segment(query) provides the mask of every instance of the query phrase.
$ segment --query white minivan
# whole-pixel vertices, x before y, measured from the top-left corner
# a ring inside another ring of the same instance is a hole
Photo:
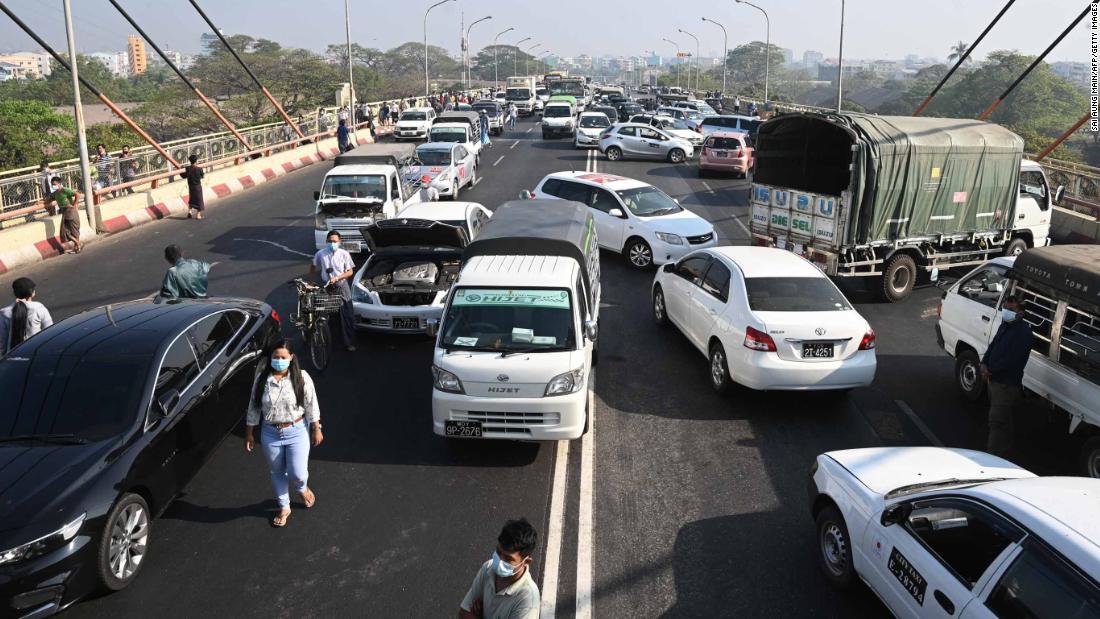
[[[428,335],[437,335],[432,366],[433,381],[432,402],[433,432],[446,437],[527,440],[577,439],[587,430],[593,365],[596,361],[600,300],[599,253],[594,222],[586,206],[568,202],[532,200],[507,202],[499,207],[464,253],[462,268],[450,291],[441,322],[428,322]]]

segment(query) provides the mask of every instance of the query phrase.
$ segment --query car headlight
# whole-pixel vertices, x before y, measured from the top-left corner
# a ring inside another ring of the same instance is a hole
[[[86,513],[82,513],[79,517],[53,532],[23,545],[0,552],[0,566],[21,562],[44,554],[63,545],[73,538],[79,531],[86,518]]]
[[[655,236],[660,240],[671,245],[684,245],[684,239],[680,236],[673,233],[659,232],[655,232]]]
[[[455,374],[433,365],[431,369],[433,374],[434,386],[438,390],[449,393],[464,394],[464,390],[461,381]]]
[[[360,302],[368,304],[374,304],[369,291],[360,283],[356,283],[352,290],[352,298],[353,302]]]
[[[580,389],[584,380],[584,366],[582,366],[554,377],[548,383],[545,392],[545,396],[563,395],[573,393]]]

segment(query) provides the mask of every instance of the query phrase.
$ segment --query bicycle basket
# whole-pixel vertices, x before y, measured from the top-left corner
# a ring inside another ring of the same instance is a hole
[[[320,290],[314,290],[307,294],[303,299],[305,309],[316,312],[325,313],[331,313],[338,312],[343,303],[342,297],[338,294],[330,294]]]

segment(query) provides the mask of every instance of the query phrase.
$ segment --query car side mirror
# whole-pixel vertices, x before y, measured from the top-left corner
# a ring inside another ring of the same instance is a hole
[[[427,319],[425,322],[425,332],[429,337],[434,338],[437,336],[439,328],[439,321],[436,319]]]
[[[1056,189],[1053,196],[1053,202],[1057,204],[1062,202],[1065,192],[1065,185],[1059,185]]]
[[[668,273],[672,273],[674,272],[676,267],[675,263],[668,263],[664,264],[662,268],[664,272]]]
[[[625,218],[625,214],[622,210],[617,208],[614,208],[608,211],[608,215],[618,218]]]
[[[180,394],[178,390],[173,389],[157,397],[157,410],[162,417],[167,417],[178,403],[180,399]]]
[[[315,201],[320,199],[320,191],[314,191],[313,194],[313,198]]]
[[[901,524],[906,521],[912,509],[910,503],[896,503],[886,508],[883,512],[880,519],[880,524],[884,527],[897,524]]]
[[[598,323],[593,320],[589,319],[584,321],[585,337],[591,341],[595,341],[598,336]]]

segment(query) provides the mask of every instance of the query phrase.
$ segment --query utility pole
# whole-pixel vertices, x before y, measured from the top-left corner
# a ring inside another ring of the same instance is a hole
[[[837,112],[840,113],[842,109],[842,86],[843,64],[843,51],[844,29],[845,0],[841,0],[840,40],[839,41],[838,63],[837,92]]]
[[[63,0],[63,4],[67,41],[71,65],[71,75],[73,90],[74,111],[77,128],[78,143],[82,181],[82,191],[84,198],[86,212],[89,225],[98,230],[94,212],[94,194],[92,188],[88,148],[85,132],[85,123],[82,108],[80,85],[78,73],[77,51],[72,22],[72,16],[70,0]]]
[[[764,96],[765,110],[767,107],[767,103],[769,99],[770,50],[770,19],[766,11],[762,8],[746,0],[734,0],[740,4],[745,4],[758,10],[764,15],[766,22],[766,44],[765,67],[765,92]],[[841,31],[843,34],[843,25]]]
[[[697,51],[693,62],[695,69],[695,90],[698,91],[699,87],[699,70],[698,61],[700,46],[698,37],[691,33],[682,29],[679,29],[680,32],[689,36],[694,39],[697,45]],[[690,72],[689,75],[689,88],[691,83],[690,80]]]
[[[680,49],[678,43],[672,40],[667,38],[663,38],[663,40],[673,45],[676,49],[676,63],[677,65],[675,73],[676,73],[676,83],[678,89],[680,86],[680,77],[682,60],[680,56]]]
[[[518,73],[518,69],[517,56],[519,49],[519,44],[527,41],[531,39],[531,37],[526,37],[516,42],[513,48],[513,72],[514,74]]]
[[[724,48],[724,54],[722,60],[723,73],[722,90],[722,96],[725,96],[727,77],[728,40],[726,28],[720,22],[703,17],[702,20],[716,25],[721,28],[723,32]],[[765,95],[765,100],[768,98]]]
[[[499,63],[498,54],[499,48],[497,43],[499,39],[499,37],[508,32],[514,30],[514,27],[509,27],[496,35],[493,45],[494,47],[494,82],[495,88],[499,91],[500,87],[499,78]]]
[[[472,81],[472,63],[469,51],[469,40],[472,29],[476,24],[492,18],[492,16],[487,16],[472,22],[466,29],[466,34],[465,43],[467,48],[466,57],[466,62],[467,88],[469,88]]]
[[[430,91],[428,65],[427,23],[428,15],[432,9],[445,3],[458,0],[440,0],[432,5],[425,11],[423,21],[423,36],[424,58],[425,93],[425,98],[430,97]]]
[[[350,95],[349,119],[351,122],[350,130],[355,133],[356,121],[355,93],[353,75],[353,60],[350,33],[350,23],[349,0],[345,0],[345,22],[347,49],[348,74]],[[356,143],[358,143],[356,134]]]

